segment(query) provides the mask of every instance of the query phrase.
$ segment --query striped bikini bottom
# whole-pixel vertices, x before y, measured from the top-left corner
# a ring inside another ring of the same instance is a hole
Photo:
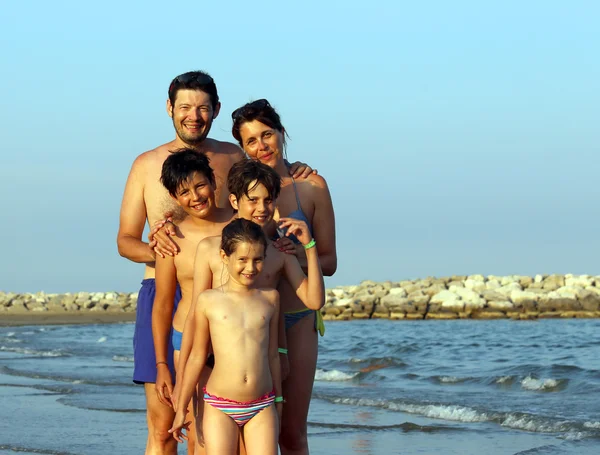
[[[253,418],[258,413],[269,406],[274,403],[275,397],[275,390],[274,390],[255,400],[247,402],[240,402],[212,395],[207,392],[206,387],[203,388],[204,396],[204,401],[229,416],[241,427]]]

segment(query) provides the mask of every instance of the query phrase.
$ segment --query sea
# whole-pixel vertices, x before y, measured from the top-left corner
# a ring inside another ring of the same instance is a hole
[[[328,321],[326,335],[320,339],[319,357],[309,418],[309,441],[311,455],[384,454],[496,454],[501,455],[600,454],[600,320],[575,320],[499,321],[456,320],[452,321]],[[133,323],[116,324],[0,327],[0,455],[29,454],[69,455],[76,454],[99,455],[143,454],[147,435],[143,388],[131,383]],[[182,444],[178,453],[186,453]]]

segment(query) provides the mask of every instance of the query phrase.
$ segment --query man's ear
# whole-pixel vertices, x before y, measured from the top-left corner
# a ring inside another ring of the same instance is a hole
[[[173,107],[171,103],[170,99],[167,99],[166,106],[167,114],[168,112],[169,117],[173,118]]]
[[[216,119],[220,112],[221,107],[221,103],[219,102],[218,102],[213,112],[213,117],[212,115],[213,120]]]
[[[237,198],[234,194],[230,193],[229,198],[230,203],[234,210],[239,210],[238,207],[238,203]]]
[[[174,196],[170,194],[169,195],[175,203],[179,206],[181,206],[181,205],[177,198]]]

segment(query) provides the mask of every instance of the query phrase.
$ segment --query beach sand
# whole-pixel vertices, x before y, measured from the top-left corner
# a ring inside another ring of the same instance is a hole
[[[47,312],[7,313],[0,313],[0,326],[50,325],[73,324],[94,324],[107,323],[130,322],[135,321],[136,316],[136,312],[92,312],[88,311],[82,312]]]

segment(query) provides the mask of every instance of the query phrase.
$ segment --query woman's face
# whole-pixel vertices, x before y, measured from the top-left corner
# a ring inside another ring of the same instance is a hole
[[[277,165],[280,160],[283,161],[283,133],[262,123],[257,120],[242,124],[239,130],[242,141],[242,145],[245,152],[251,159],[256,160],[273,168]]]

